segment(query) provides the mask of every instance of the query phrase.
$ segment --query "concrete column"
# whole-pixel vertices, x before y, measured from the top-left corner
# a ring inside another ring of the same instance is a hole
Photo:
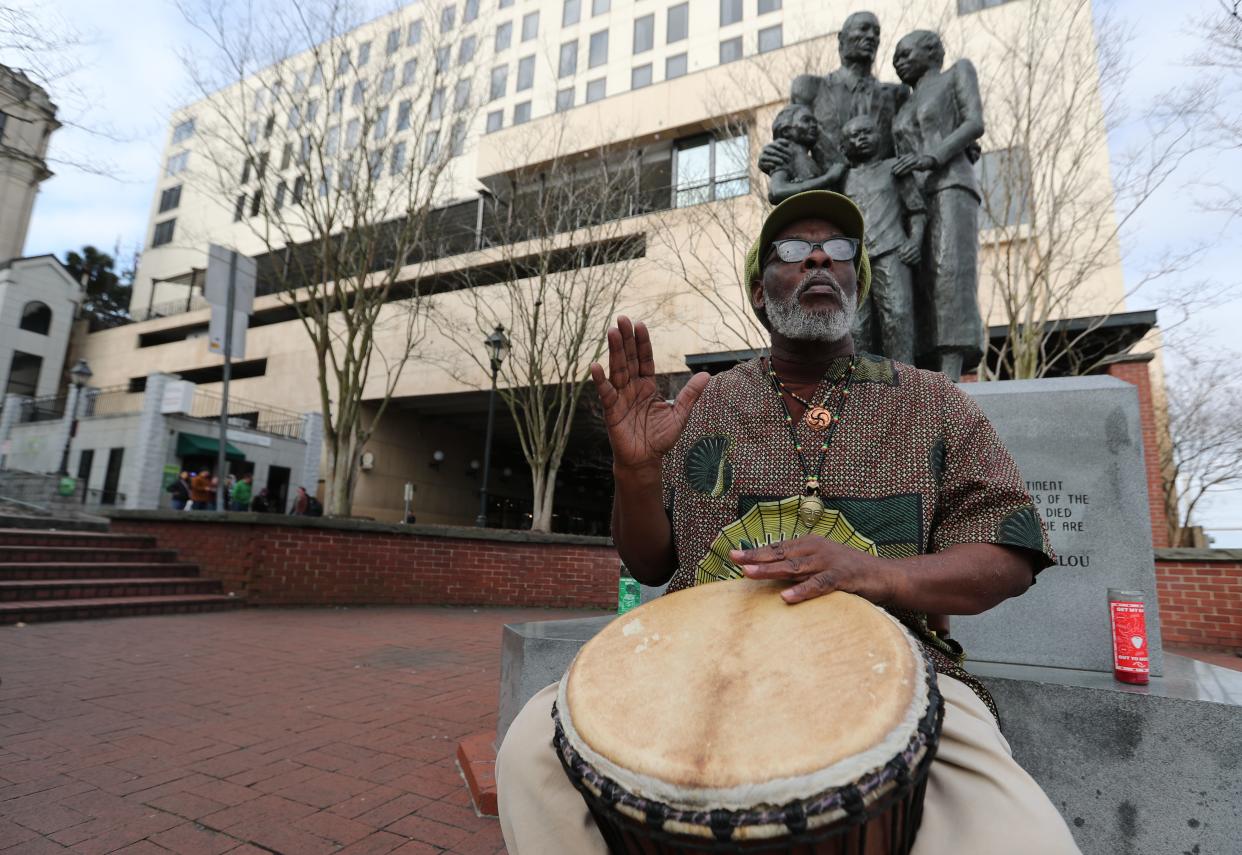
[[[304,486],[311,495],[315,493],[320,471],[320,464],[323,451],[323,434],[322,417],[320,413],[303,413],[302,418],[302,436],[306,445],[300,474],[296,473],[290,487],[290,495],[295,495],[297,486]]]
[[[147,376],[142,409],[137,432],[125,463],[126,476],[121,481],[127,485],[125,507],[131,509],[158,509],[160,504],[163,468],[167,454],[167,432],[164,415],[161,411],[165,386],[176,377],[161,373],[152,373]]]
[[[14,394],[7,394],[4,399],[4,405],[0,413],[0,469],[7,468],[7,459],[8,454],[4,451],[5,445],[10,439],[12,426],[18,423],[22,407],[30,399],[25,396]]]

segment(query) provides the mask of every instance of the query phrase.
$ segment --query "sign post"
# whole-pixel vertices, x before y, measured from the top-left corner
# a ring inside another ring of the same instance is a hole
[[[209,351],[221,353],[224,358],[222,380],[216,496],[218,511],[226,511],[226,476],[229,387],[231,376],[231,360],[234,355],[244,355],[245,331],[249,321],[238,323],[249,316],[253,309],[257,268],[253,259],[241,256],[235,251],[212,244],[209,248],[208,266],[204,294],[212,309],[212,327],[217,328],[217,316],[222,313],[223,336],[209,334]]]

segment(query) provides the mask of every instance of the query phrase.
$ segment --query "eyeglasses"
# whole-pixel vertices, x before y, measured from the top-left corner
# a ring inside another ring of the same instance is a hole
[[[814,242],[803,239],[786,239],[773,242],[772,248],[781,261],[788,263],[798,263],[804,261],[817,247],[821,247],[830,260],[843,262],[854,260],[860,242],[854,238],[842,236],[836,236],[819,242]]]

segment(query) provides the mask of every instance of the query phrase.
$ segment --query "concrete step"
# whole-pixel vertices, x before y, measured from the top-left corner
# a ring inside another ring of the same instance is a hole
[[[225,595],[194,595],[188,596],[126,597],[65,600],[50,600],[0,603],[0,625],[6,624],[132,616],[181,614],[230,609],[244,605],[244,599]]]
[[[174,578],[135,578],[68,580],[20,580],[0,582],[0,602],[14,602],[170,596],[180,596],[222,593],[220,580],[186,577]]]
[[[134,563],[141,562],[168,563],[176,560],[177,551],[148,548],[118,548],[107,546],[84,547],[76,546],[16,546],[0,545],[0,563],[20,563],[41,562],[64,563],[92,563],[105,562]]]
[[[127,534],[73,530],[46,530],[0,527],[0,547],[9,546],[24,546],[134,548],[151,548],[156,546],[156,539],[150,535]]]
[[[27,562],[0,562],[0,581],[70,579],[94,579],[196,577],[200,574],[198,565],[190,563],[169,562],[165,563],[144,562],[65,562],[31,561]]]

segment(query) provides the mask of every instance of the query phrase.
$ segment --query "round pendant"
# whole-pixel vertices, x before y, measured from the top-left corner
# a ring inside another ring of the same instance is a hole
[[[798,513],[799,520],[808,528],[813,528],[824,512],[825,508],[823,501],[817,495],[802,496],[799,502]]]
[[[807,410],[804,417],[805,422],[812,430],[821,431],[827,429],[831,424],[834,418],[831,412],[827,408],[817,405]]]

